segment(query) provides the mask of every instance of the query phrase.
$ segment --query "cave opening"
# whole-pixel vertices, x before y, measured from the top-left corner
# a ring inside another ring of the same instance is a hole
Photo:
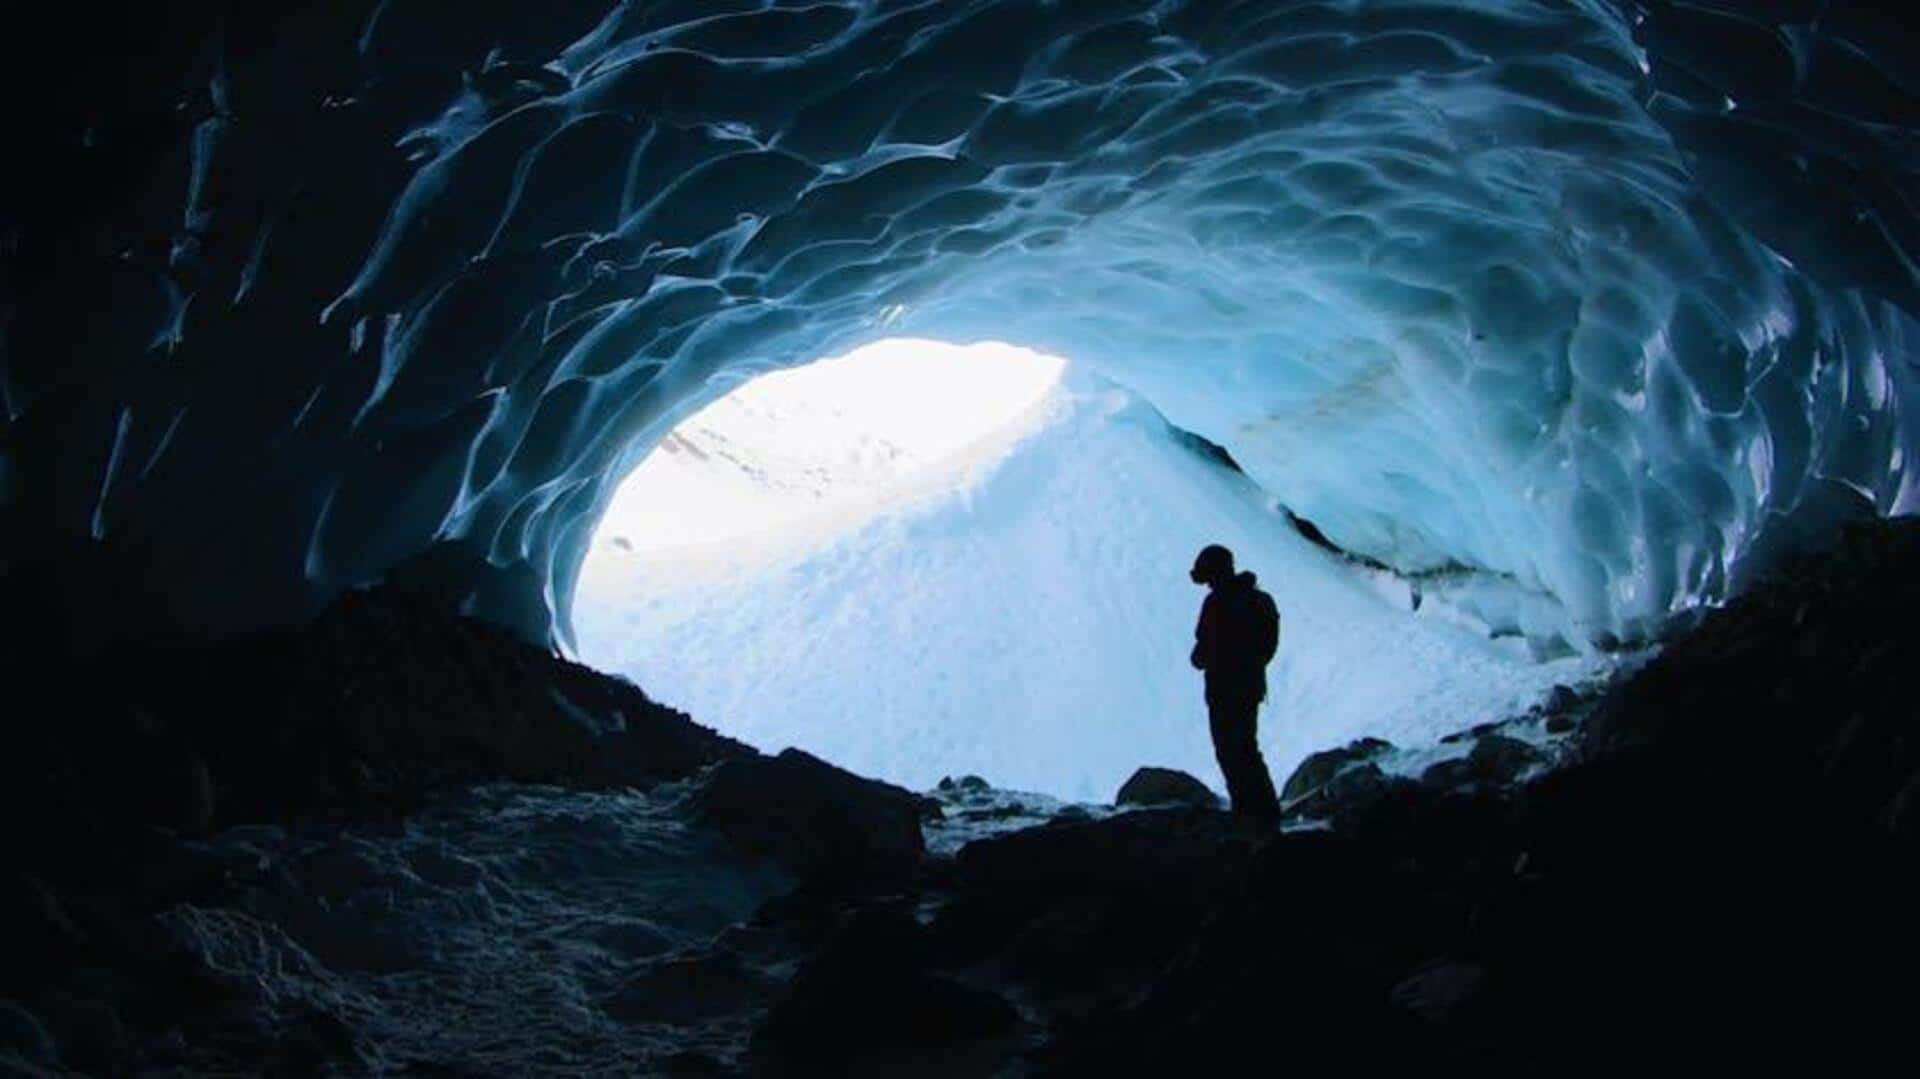
[[[768,753],[794,745],[855,771],[925,790],[947,776],[981,775],[1000,787],[1083,801],[1106,798],[1141,763],[1180,768],[1220,785],[1196,674],[1185,660],[1200,594],[1185,577],[1194,552],[1207,542],[1226,541],[1281,602],[1286,623],[1261,742],[1280,775],[1313,751],[1357,737],[1383,737],[1446,754],[1443,735],[1524,709],[1558,684],[1592,676],[1599,661],[1589,655],[1544,660],[1457,610],[1419,605],[1406,579],[1326,550],[1229,458],[1165,419],[1149,401],[1087,366],[1005,343],[896,338],[738,383],[656,441],[611,496],[583,559],[570,614],[578,657]]]

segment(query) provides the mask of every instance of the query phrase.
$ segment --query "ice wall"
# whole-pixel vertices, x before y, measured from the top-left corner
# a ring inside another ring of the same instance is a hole
[[[1074,357],[1145,396],[1174,422],[1227,447],[1255,481],[1348,549],[1441,581],[1489,623],[1580,646],[1643,635],[1671,612],[1720,594],[1797,532],[1847,514],[1913,504],[1914,290],[1910,64],[1861,14],[1827,5],[1374,2],[566,3],[469,11],[389,0],[296,18],[265,12],[176,14],[73,61],[76,91],[23,136],[51,168],[9,204],[4,396],[8,566],[45,566],[86,625],[225,626],[297,615],[336,590],[397,571],[539,638],[554,632],[593,521],[612,484],[674,421],[750,372],[806,360],[886,333],[1009,340]]]

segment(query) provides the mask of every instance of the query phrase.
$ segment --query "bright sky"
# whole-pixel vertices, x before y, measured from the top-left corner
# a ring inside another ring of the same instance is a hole
[[[788,538],[857,523],[918,492],[963,483],[969,471],[991,459],[1033,424],[1065,367],[1065,360],[997,342],[962,345],[898,337],[874,343],[844,355],[758,377],[689,418],[668,435],[618,489],[599,527],[582,575],[585,586],[630,558],[714,544],[786,547]]]

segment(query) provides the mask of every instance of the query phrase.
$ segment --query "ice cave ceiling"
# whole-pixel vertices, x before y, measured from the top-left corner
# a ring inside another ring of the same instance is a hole
[[[538,638],[553,632],[599,508],[627,467],[679,418],[746,375],[889,335],[1004,339],[1073,358],[1140,392],[1175,423],[1226,447],[1255,481],[1342,546],[1408,572],[1443,570],[1471,580],[1488,618],[1586,642],[1645,635],[1669,613],[1734,586],[1785,543],[1850,513],[1914,506],[1918,344],[1915,56],[1863,3],[1735,3],[1056,0],[474,4],[381,0],[293,16],[250,4],[155,5],[124,22],[43,32],[9,73],[17,157],[5,193],[6,283],[0,299],[0,559],[47,581],[76,620],[97,632],[242,626],[309,612],[338,589],[397,573]]]

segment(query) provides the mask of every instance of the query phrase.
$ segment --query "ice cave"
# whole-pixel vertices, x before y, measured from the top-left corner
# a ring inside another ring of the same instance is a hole
[[[1074,1075],[1225,1071],[1277,1024],[1294,1062],[1564,1066],[1567,1044],[1635,1068],[1675,1045],[1771,1062],[1774,1046],[1895,1045],[1903,1003],[1865,987],[1911,980],[1920,742],[1911,736],[1920,503],[1920,50],[1881,7],[1849,0],[568,0],[539,5],[352,0],[317,9],[174,0],[115,15],[62,8],[6,48],[10,158],[0,197],[0,579],[10,662],[8,973],[0,982],[0,1071],[22,1074]],[[1257,741],[1285,809],[1278,822],[1231,813],[1196,649],[1196,550],[1227,544],[1281,611]]]

